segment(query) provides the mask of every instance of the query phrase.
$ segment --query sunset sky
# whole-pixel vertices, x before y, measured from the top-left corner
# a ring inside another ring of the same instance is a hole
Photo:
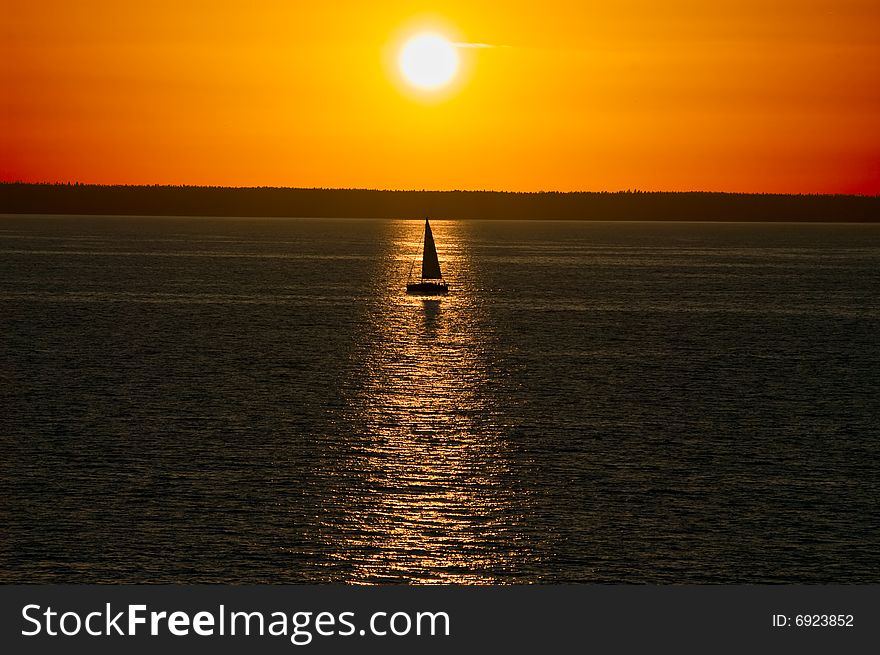
[[[477,1],[471,0],[336,2],[156,0],[136,3],[117,0],[0,0],[0,180],[151,184],[521,190],[714,190],[759,192],[880,193],[880,2],[875,0],[753,0]],[[409,84],[399,70],[398,55],[407,38],[425,31],[442,35],[455,45],[461,65],[449,86],[427,91]]]

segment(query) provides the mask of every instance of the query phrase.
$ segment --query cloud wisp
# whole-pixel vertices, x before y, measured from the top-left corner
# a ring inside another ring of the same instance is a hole
[[[453,44],[456,48],[469,49],[482,49],[505,48],[510,48],[511,46],[506,45],[502,45],[482,43],[460,42],[454,42]]]

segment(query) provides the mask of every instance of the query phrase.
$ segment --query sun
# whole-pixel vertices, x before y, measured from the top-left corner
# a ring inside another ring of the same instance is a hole
[[[399,57],[399,65],[402,73],[407,82],[420,89],[429,90],[439,89],[452,81],[458,71],[459,59],[456,47],[447,39],[437,34],[431,33],[423,33],[412,37],[402,46]]]

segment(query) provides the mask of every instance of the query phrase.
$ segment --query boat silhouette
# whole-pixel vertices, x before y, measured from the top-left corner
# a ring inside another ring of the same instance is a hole
[[[449,286],[443,279],[432,231],[428,220],[426,217],[422,258],[421,278],[417,281],[412,279],[412,270],[415,265],[415,260],[410,271],[409,279],[406,286],[408,294],[425,295],[444,295],[448,293]]]

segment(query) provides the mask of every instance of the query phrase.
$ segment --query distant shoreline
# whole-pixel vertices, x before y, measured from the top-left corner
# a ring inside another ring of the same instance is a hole
[[[548,192],[444,191],[399,191],[343,189],[309,189],[266,187],[128,186],[0,183],[0,214],[58,214],[81,215],[255,217],[372,218],[499,219],[543,220],[761,222],[880,222],[880,196],[755,194],[711,192]]]

